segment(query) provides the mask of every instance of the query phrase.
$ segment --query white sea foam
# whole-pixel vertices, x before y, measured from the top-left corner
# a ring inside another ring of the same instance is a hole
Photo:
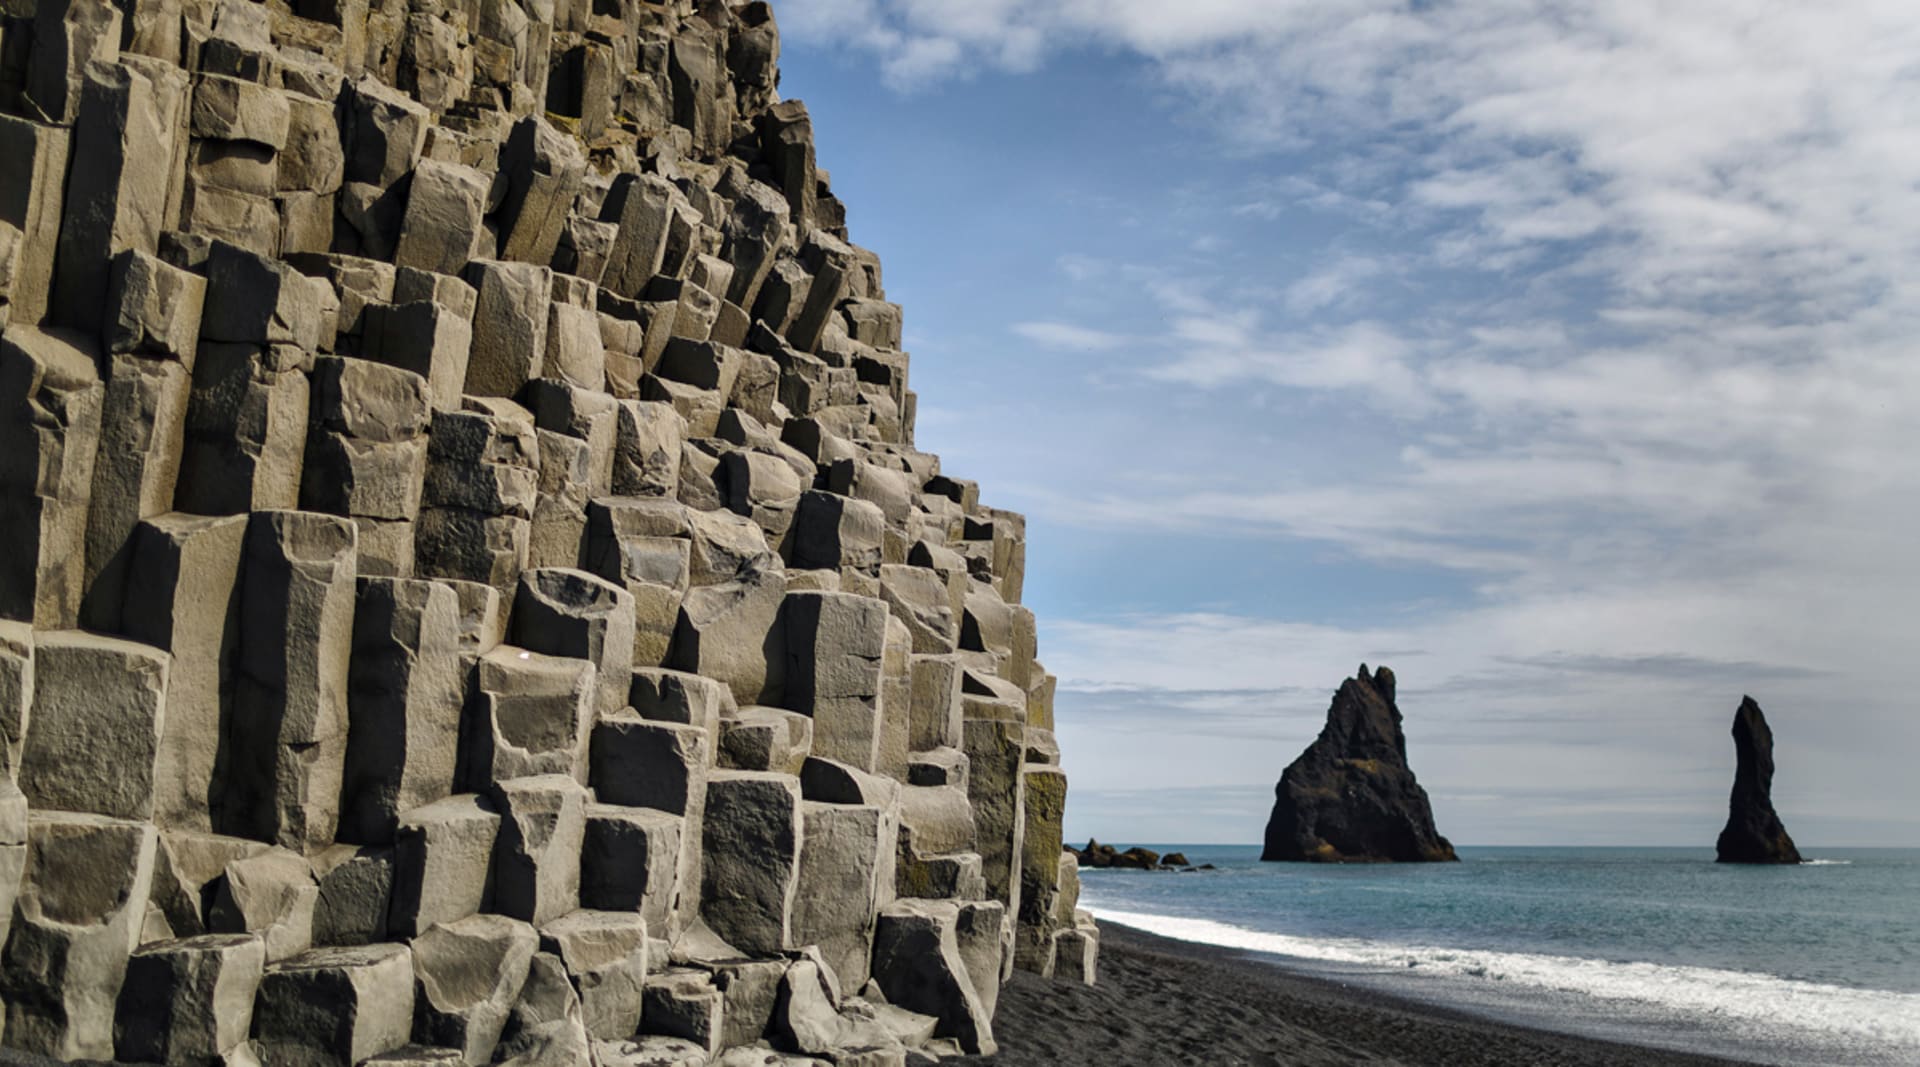
[[[1592,997],[1630,1007],[1642,1007],[1707,1024],[1736,1024],[1740,1029],[1799,1030],[1813,1036],[1872,1047],[1899,1056],[1899,1062],[1920,1062],[1920,994],[1846,988],[1747,972],[1524,953],[1443,948],[1349,939],[1312,939],[1246,929],[1215,921],[1094,908],[1095,917],[1173,939],[1330,963],[1376,967],[1403,975],[1495,982]]]
[[[1800,866],[1852,866],[1854,861],[1848,860],[1821,859],[1802,860]]]

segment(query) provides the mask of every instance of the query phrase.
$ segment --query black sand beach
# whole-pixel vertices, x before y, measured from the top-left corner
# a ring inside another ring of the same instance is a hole
[[[1019,972],[1002,992],[994,1024],[1000,1055],[943,1061],[987,1067],[1144,1067],[1148,1065],[1205,1065],[1209,1067],[1315,1067],[1340,1064],[1569,1067],[1725,1067],[1735,1061],[1613,1044],[1491,1022],[1314,977],[1302,976],[1243,953],[1171,940],[1103,922],[1099,986],[1090,988],[1054,983]]]

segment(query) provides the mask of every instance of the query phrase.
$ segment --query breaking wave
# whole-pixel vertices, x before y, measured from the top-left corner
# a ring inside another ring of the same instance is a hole
[[[1920,1063],[1920,994],[1850,988],[1739,971],[1515,952],[1446,948],[1343,938],[1309,938],[1252,930],[1210,920],[1097,908],[1091,909],[1098,918],[1177,940],[1327,963],[1379,969],[1382,974],[1492,983],[1507,994],[1524,994],[1522,989],[1595,998],[1625,1010],[1652,1011],[1663,1017],[1717,1029],[1778,1033],[1784,1038],[1849,1048],[1866,1057],[1862,1062]]]

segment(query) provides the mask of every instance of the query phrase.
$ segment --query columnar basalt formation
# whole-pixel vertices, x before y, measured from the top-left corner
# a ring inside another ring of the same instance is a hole
[[[1334,696],[1323,732],[1284,772],[1276,788],[1276,802],[1266,829],[1263,861],[1350,862],[1424,862],[1457,860],[1452,845],[1437,832],[1428,797],[1409,768],[1394,673],[1384,666],[1371,673],[1363,663],[1356,677],[1346,680]]]
[[[1749,864],[1798,864],[1803,860],[1772,805],[1771,789],[1774,772],[1773,735],[1760,706],[1749,695],[1736,711],[1732,730],[1737,756],[1736,775],[1730,798],[1729,820],[1716,841],[1717,862]]]
[[[852,243],[801,104],[777,98],[779,39],[769,4],[679,0],[21,0],[0,16],[0,897],[0,1045],[57,1057],[204,1064],[520,1064],[885,1063],[993,1048],[992,1007],[1012,967],[1091,981],[1097,944],[1060,838],[1066,786],[1052,734],[1053,679],[1036,659],[1034,615],[1022,606],[1025,524],[913,446],[916,399],[878,257]]]

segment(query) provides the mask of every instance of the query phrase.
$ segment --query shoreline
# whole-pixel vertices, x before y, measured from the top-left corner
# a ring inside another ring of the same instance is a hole
[[[994,1025],[999,1055],[942,1061],[984,1067],[1119,1067],[1125,1063],[1260,1067],[1401,1063],[1410,1065],[1604,1067],[1628,1063],[1648,1067],[1729,1067],[1745,1061],[1607,1041],[1503,1022],[1298,971],[1256,953],[1174,940],[1101,919],[1102,946],[1097,987],[1072,986],[1019,972],[1002,991]]]

